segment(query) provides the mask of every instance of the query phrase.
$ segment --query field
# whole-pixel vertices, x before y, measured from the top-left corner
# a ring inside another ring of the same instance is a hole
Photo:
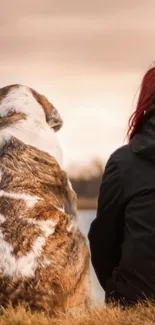
[[[106,308],[103,306],[98,306],[92,307],[89,311],[78,314],[68,316],[62,315],[56,319],[52,319],[47,317],[42,314],[31,314],[28,310],[26,313],[25,309],[21,308],[14,310],[10,308],[6,311],[3,310],[0,319],[0,325],[133,325],[131,324],[138,325],[151,325],[155,324],[155,308],[153,304],[149,304],[146,306],[140,305],[132,309],[122,310],[118,307],[110,307]]]

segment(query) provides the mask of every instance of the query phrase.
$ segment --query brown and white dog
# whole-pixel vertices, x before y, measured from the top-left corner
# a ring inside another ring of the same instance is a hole
[[[52,104],[44,97],[29,87],[18,85],[13,85],[0,89],[0,305],[6,307],[10,303],[14,306],[20,304],[28,307],[32,310],[41,310],[54,316],[60,311],[65,312],[73,308],[85,305],[89,300],[89,255],[85,240],[79,230],[76,223],[76,196],[69,182],[66,174],[61,167],[62,154],[55,133],[62,125],[62,120],[59,114]]]

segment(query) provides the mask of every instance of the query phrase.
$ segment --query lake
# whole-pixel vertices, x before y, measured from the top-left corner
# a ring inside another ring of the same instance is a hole
[[[90,225],[93,220],[96,216],[96,211],[94,210],[80,210],[78,216],[78,221],[79,227],[82,233],[83,233],[87,240],[87,244],[88,244],[88,240],[87,237]],[[90,265],[91,275],[91,289],[93,298],[99,300],[104,300],[104,292],[98,281],[94,271],[92,265]]]

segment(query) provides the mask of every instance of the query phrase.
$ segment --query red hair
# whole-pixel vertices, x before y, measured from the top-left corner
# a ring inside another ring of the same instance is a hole
[[[136,134],[144,120],[145,113],[147,116],[147,113],[153,110],[155,111],[155,67],[151,68],[151,70],[150,68],[144,76],[142,81],[141,86],[139,97],[136,109],[135,111],[130,118],[129,121],[128,137],[130,141],[135,134]]]

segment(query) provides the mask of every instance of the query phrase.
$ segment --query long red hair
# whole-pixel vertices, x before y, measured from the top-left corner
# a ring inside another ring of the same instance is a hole
[[[151,70],[150,68],[144,76],[142,81],[141,86],[140,92],[136,109],[135,111],[130,118],[129,121],[128,137],[130,141],[135,134],[136,134],[144,120],[145,114],[146,114],[153,110],[155,111],[155,67],[151,68]]]

